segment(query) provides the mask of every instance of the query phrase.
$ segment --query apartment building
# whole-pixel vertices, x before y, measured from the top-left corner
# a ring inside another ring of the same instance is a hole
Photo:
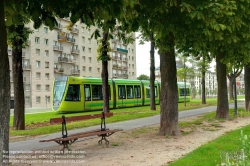
[[[23,59],[23,74],[25,101],[25,107],[50,107],[52,100],[52,87],[54,78],[61,76],[100,77],[101,77],[102,63],[97,60],[97,50],[98,44],[97,40],[90,38],[96,27],[86,28],[86,26],[77,22],[69,31],[66,27],[70,22],[69,18],[64,18],[62,19],[58,19],[58,26],[56,26],[54,30],[50,31],[48,27],[43,25],[29,36],[29,44],[23,51],[22,57]],[[109,78],[118,79],[136,79],[136,47],[135,43],[127,45],[117,39],[112,39],[111,43],[112,51],[112,58],[108,65]],[[14,92],[12,76],[12,57],[11,59],[12,51],[9,47],[8,52],[10,63],[11,98],[14,99]],[[26,25],[32,29],[33,23]]]

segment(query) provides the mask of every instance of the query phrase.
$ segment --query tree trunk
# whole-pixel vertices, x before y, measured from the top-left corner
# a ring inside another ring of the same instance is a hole
[[[202,69],[201,74],[202,72],[202,78],[201,82],[202,86],[202,104],[206,104],[206,96],[205,81],[205,71],[206,73],[205,69],[206,71],[205,66],[205,62],[206,64],[205,60],[205,56],[203,56],[203,60]]]
[[[0,0],[0,40],[1,38],[0,47],[0,90],[0,141],[0,165],[4,166],[8,166],[9,165],[8,161],[9,163],[8,157],[4,157],[9,155],[9,129],[10,109],[10,82],[9,61],[7,51],[7,41],[5,21],[4,12],[4,4],[3,0]]]
[[[160,61],[161,83],[161,90],[160,107],[161,105],[160,122],[159,135],[173,135],[177,136],[181,135],[178,124],[178,94],[177,81],[176,74],[177,76],[176,65],[174,44],[174,37],[172,33],[170,33],[168,37],[163,38],[164,42],[160,43],[163,48],[166,48],[166,46],[171,46],[170,50],[169,51],[163,50],[165,49],[160,50]],[[168,42],[167,44],[165,43]]]
[[[13,72],[14,92],[14,113],[13,128],[16,130],[25,130],[25,109],[24,104],[25,106],[24,95],[23,77],[22,60],[22,47],[23,43],[22,39],[14,37],[13,41],[12,42],[13,46],[12,53],[12,68]],[[23,31],[24,25],[20,25],[16,26],[12,25],[9,29],[14,31],[21,36],[23,33]]]
[[[108,55],[107,56],[108,44],[107,46],[108,38],[108,32],[103,32],[103,36],[102,45],[104,51],[102,52],[102,56],[107,58],[104,58],[102,58],[107,60],[102,60],[102,75],[101,73],[102,78],[102,82],[103,98],[104,103],[103,106],[103,112],[107,113],[108,111],[109,113],[109,97],[108,80],[108,62],[107,57]]]
[[[250,63],[248,63],[248,64],[244,66],[245,74],[244,72],[245,76],[244,74],[245,88],[245,110],[248,110],[249,112],[250,108],[249,109],[250,105],[249,107],[250,101]]]
[[[225,57],[225,53],[220,51],[220,49],[218,50],[218,54],[216,57],[216,66],[217,72],[216,70],[217,78],[218,91],[217,100],[217,105],[216,118],[221,118],[228,119],[229,117],[229,112],[228,97],[227,92],[226,69],[226,65],[221,62],[221,60]]]
[[[230,100],[234,100],[234,86],[233,86],[235,81],[234,76],[234,74],[230,73],[227,77],[229,81],[229,92]]]
[[[150,98],[150,106],[151,110],[156,110],[155,101],[155,90],[154,86],[155,78],[155,60],[154,56],[155,44],[153,33],[152,33],[150,37],[151,44],[150,57],[150,63],[151,61],[150,66],[150,95],[151,93]]]

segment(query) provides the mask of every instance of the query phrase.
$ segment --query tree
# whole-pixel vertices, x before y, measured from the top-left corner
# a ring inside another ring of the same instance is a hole
[[[9,164],[9,159],[3,156],[8,156],[9,154],[9,129],[10,109],[10,84],[9,65],[9,61],[7,51],[7,36],[5,23],[4,8],[4,1],[0,0],[0,40],[1,38],[0,47],[0,87],[1,91],[0,94],[0,104],[1,102],[0,111],[0,134],[1,132],[0,139],[0,162],[2,166],[8,166]]]
[[[246,110],[250,111],[250,104],[249,106],[250,102],[250,63],[249,63],[245,65],[244,68],[244,73],[245,89],[245,110]]]
[[[150,78],[150,77],[144,74],[142,74],[136,78],[139,80],[149,80]]]
[[[25,27],[25,22],[26,24],[28,20],[23,17],[23,16],[19,15],[20,22],[18,25],[14,24],[7,26],[8,42],[11,47],[12,47],[12,69],[13,73],[14,91],[14,111],[13,128],[17,130],[24,130],[25,128],[25,109],[24,92],[23,79],[22,58],[22,48],[24,48],[27,44],[29,34],[32,32],[29,28]]]
[[[236,66],[233,67],[229,64],[227,64],[227,68],[229,72],[227,75],[227,77],[229,81],[229,96],[230,100],[234,100],[236,98],[234,98],[236,94],[232,93],[235,91],[233,91],[234,87],[233,89],[234,86],[232,86],[236,83],[236,79],[242,72],[243,68],[239,68],[239,67],[235,69]]]

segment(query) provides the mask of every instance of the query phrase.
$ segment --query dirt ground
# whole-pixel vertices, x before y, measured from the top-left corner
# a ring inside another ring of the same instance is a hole
[[[158,136],[157,133],[159,124],[136,129],[116,133],[108,138],[110,142],[110,146],[102,145],[98,145],[98,140],[101,138],[90,138],[86,140],[80,140],[69,147],[73,150],[69,153],[67,151],[64,155],[60,154],[57,154],[62,147],[55,143],[55,146],[48,149],[41,149],[41,151],[34,151],[29,157],[23,156],[19,157],[29,162],[23,164],[19,162],[11,165],[27,165],[32,166],[53,165],[46,162],[53,162],[53,164],[72,166],[78,165],[85,166],[95,166],[99,165],[108,166],[159,166],[166,165],[176,160],[204,144],[218,137],[231,130],[234,130],[250,124],[250,117],[247,118],[239,118],[234,120],[222,122],[210,122],[212,123],[204,122],[199,125],[193,125],[185,128],[181,128],[182,136],[178,137]],[[189,121],[198,118],[197,116],[182,119],[179,121]]]

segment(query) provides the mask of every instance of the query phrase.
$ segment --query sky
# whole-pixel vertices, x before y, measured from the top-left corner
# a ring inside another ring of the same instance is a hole
[[[150,76],[150,42],[146,42],[144,45],[140,45],[138,39],[136,39],[136,59],[137,73],[137,77],[143,74]],[[160,59],[156,49],[155,54],[155,66],[156,68],[160,66]],[[212,71],[214,71],[214,68],[215,64],[214,59],[210,65],[211,68],[209,69]],[[138,36],[138,33],[136,33],[136,36]]]
[[[137,73],[137,77],[143,74],[150,76],[150,43],[148,42],[143,45],[139,45],[139,41],[140,40],[136,39],[136,59]],[[160,65],[159,54],[158,56],[157,51],[155,51],[155,67],[159,67]]]

